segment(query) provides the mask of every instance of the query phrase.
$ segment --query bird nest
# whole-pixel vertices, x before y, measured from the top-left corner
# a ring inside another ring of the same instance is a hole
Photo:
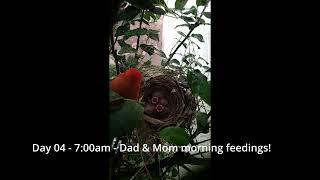
[[[153,127],[159,130],[165,127],[170,126],[186,126],[190,125],[191,120],[193,113],[195,109],[194,103],[194,98],[189,94],[187,90],[183,89],[175,79],[167,75],[161,75],[150,78],[148,81],[146,81],[142,91],[143,96],[142,100],[145,104],[145,120]]]
[[[179,72],[161,68],[162,67],[149,67],[146,69],[139,69],[142,73],[144,77],[144,84],[141,89],[141,95],[139,100],[145,104],[144,109],[144,113],[142,127],[135,129],[127,141],[130,144],[148,144],[150,148],[154,144],[162,144],[166,143],[158,137],[159,131],[166,127],[170,126],[181,127],[189,129],[192,124],[197,106],[196,99],[191,93],[191,91],[186,82],[186,77],[182,76]],[[122,158],[126,163],[131,158],[131,154],[123,154]],[[150,158],[154,152],[150,151],[151,152],[145,152],[146,159]],[[162,107],[157,109],[160,104]],[[146,163],[147,164],[151,164],[154,162]]]
[[[141,69],[142,74],[144,75],[145,81],[142,87],[140,101],[145,102],[144,113],[144,117],[143,115],[144,122],[142,127],[136,131],[141,136],[139,137],[144,143],[153,144],[158,132],[162,129],[166,127],[171,126],[189,128],[192,122],[196,109],[196,102],[194,96],[192,96],[190,89],[187,85],[186,78],[182,76],[179,72],[161,68],[162,67],[156,67],[150,68],[146,69]]]

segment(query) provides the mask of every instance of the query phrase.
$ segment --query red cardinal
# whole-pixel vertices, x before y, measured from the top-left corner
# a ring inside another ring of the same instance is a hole
[[[118,94],[123,97],[135,100],[138,100],[140,91],[140,88],[143,77],[140,71],[135,68],[131,68],[126,71],[120,74],[111,81],[111,89]]]

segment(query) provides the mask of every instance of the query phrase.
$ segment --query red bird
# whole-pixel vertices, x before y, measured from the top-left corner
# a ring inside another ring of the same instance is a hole
[[[143,77],[140,71],[135,68],[131,68],[126,71],[120,74],[114,78],[111,82],[111,89],[118,94],[123,97],[135,100],[138,100],[140,92],[140,88]]]

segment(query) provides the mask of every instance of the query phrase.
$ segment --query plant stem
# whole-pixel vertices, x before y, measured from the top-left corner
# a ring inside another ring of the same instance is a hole
[[[109,52],[112,52],[112,48],[113,50],[116,42],[117,42],[118,38],[118,36],[116,36],[116,38],[113,43],[113,39],[111,39],[112,46],[110,47]]]
[[[113,32],[111,35],[111,42],[113,45],[111,48],[112,50],[111,51],[113,56],[115,60],[116,69],[117,73],[117,76],[120,72],[119,63],[117,55],[115,49],[114,44],[115,44],[113,37]]]
[[[141,14],[141,17],[139,27],[141,30],[143,19],[143,18],[145,10],[143,10]],[[140,36],[139,34],[137,37],[137,43],[136,50],[138,50],[139,46]]]

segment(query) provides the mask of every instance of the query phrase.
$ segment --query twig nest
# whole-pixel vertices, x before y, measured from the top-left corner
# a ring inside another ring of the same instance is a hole
[[[188,89],[176,80],[177,78],[176,73],[175,75],[162,73],[162,75],[157,74],[156,76],[147,78],[142,89],[142,96],[141,100],[145,103],[144,116],[144,120],[153,128],[157,129],[158,131],[165,127],[170,126],[175,126],[186,127],[190,126],[193,117],[195,113],[196,107],[195,99],[192,95],[188,93]]]

